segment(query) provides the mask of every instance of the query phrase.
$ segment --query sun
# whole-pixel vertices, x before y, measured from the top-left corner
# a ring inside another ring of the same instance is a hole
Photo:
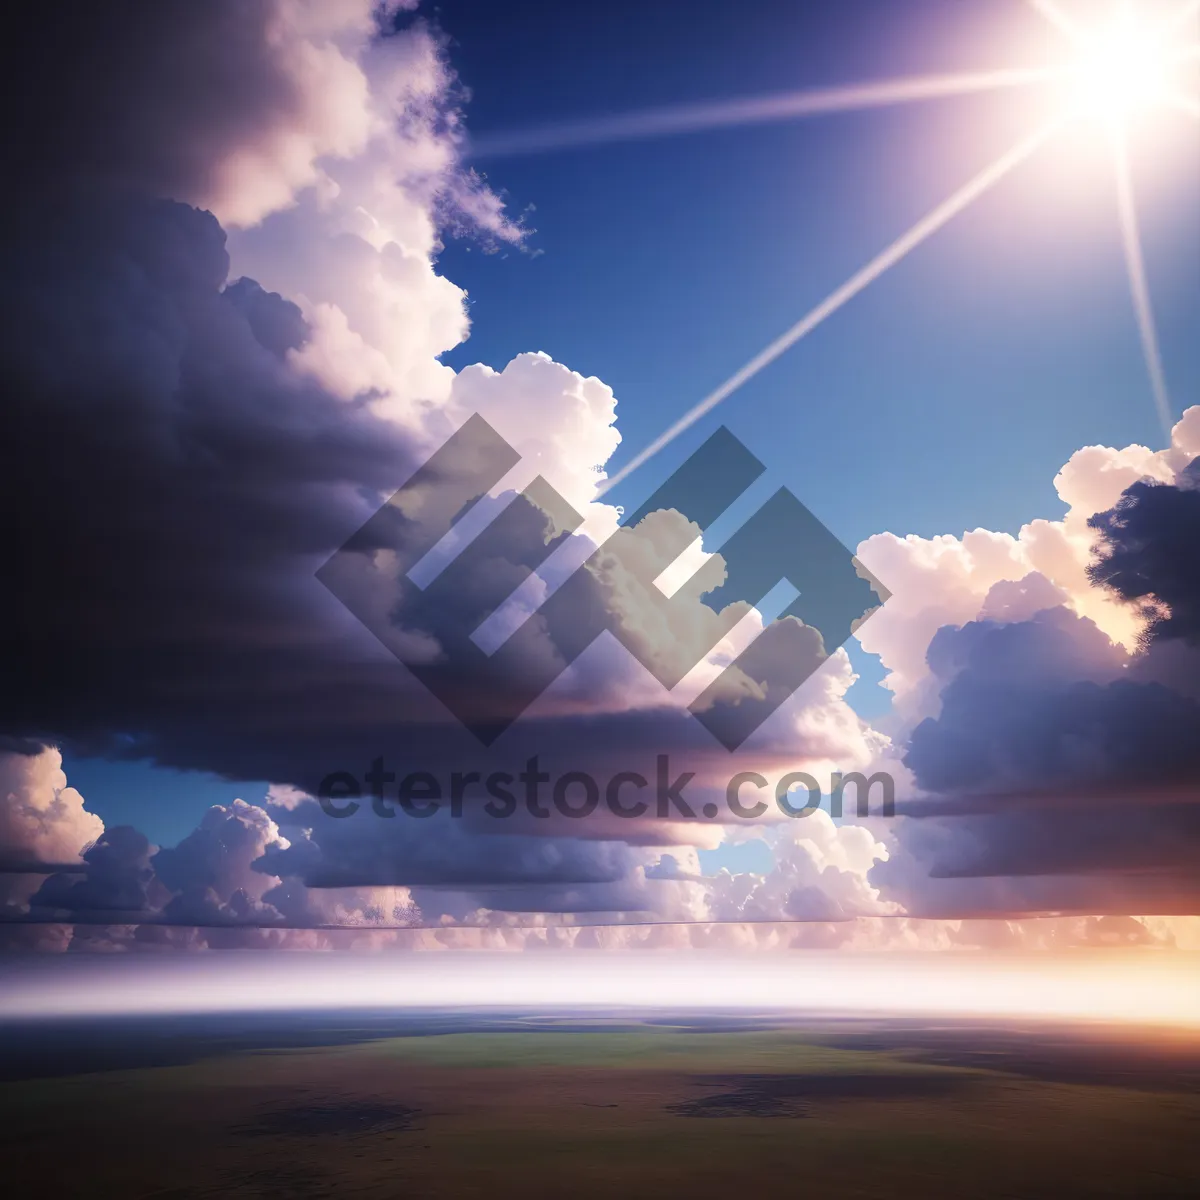
[[[1025,161],[1059,138],[1075,138],[1090,125],[1111,156],[1120,241],[1151,394],[1163,433],[1169,444],[1176,419],[1157,333],[1136,203],[1133,150],[1160,118],[1169,134],[1169,121],[1200,123],[1200,0],[1022,0],[1061,36],[1066,47],[1062,59],[1034,66],[912,77],[813,89],[724,102],[679,105],[563,128],[550,126],[524,143],[528,149],[564,147],[737,126],[751,122],[840,113],[992,91],[1036,87],[1036,102],[1048,109],[1038,126],[917,221],[597,486],[599,496],[614,488],[996,186]],[[510,143],[521,153],[520,140]]]
[[[1172,96],[1179,56],[1163,29],[1143,19],[1132,4],[1121,4],[1106,22],[1094,28],[1079,28],[1073,37],[1078,57],[1070,72],[1070,85],[1074,107],[1081,113],[1110,122],[1125,123],[1146,110],[1168,101]]]

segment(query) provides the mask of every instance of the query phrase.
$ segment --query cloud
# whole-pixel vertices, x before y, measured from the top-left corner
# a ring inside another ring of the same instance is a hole
[[[30,910],[63,910],[74,915],[103,914],[118,920],[122,914],[131,914],[135,919],[152,911],[151,890],[155,876],[150,863],[155,848],[143,834],[127,825],[105,830],[82,855],[85,868],[82,874],[51,874],[30,901]]]
[[[461,762],[473,743],[316,580],[316,571],[413,465],[418,445],[432,434],[330,393],[294,367],[289,357],[308,332],[292,303],[245,281],[224,287],[229,268],[221,230],[212,217],[175,202],[88,197],[25,229],[39,235],[6,248],[4,368],[12,397],[0,492],[27,516],[8,547],[10,569],[27,582],[24,622],[0,632],[11,683],[0,706],[4,727],[29,738],[67,738],[75,748],[293,783],[311,792],[333,770],[363,771],[381,752],[405,762],[419,745],[423,766],[435,771]],[[580,769],[629,751],[620,765],[634,770],[674,746],[710,760],[723,754],[623,651],[603,644],[580,660],[508,749],[508,762],[519,764],[549,745],[564,769]],[[485,390],[498,387],[497,413],[529,395],[523,439],[535,466],[566,481],[591,479],[613,445],[611,392],[540,356],[527,356],[498,373],[471,375],[467,403],[485,408]],[[545,542],[545,518],[530,510],[492,566],[452,607],[417,594],[398,612],[401,631],[436,649],[504,597],[512,571]],[[775,754],[798,759],[864,754],[864,732],[841,700],[851,678],[842,657],[778,718]],[[581,581],[602,608],[632,595],[612,568],[607,579]],[[400,519],[393,539],[374,549],[404,554],[421,529]],[[374,572],[364,581],[368,602],[391,608],[386,577]],[[570,615],[547,631],[547,650],[572,633]],[[716,619],[697,597],[689,610],[698,630]],[[643,675],[632,694],[612,684]],[[645,702],[643,717],[630,719],[629,703]],[[615,837],[646,839],[623,824]]]
[[[378,140],[408,141],[411,173],[421,175],[429,200],[461,194],[475,220],[485,222],[499,236],[513,236],[496,201],[469,176],[457,171],[458,115],[450,99],[454,84],[436,36],[426,25],[395,20],[411,3],[379,5],[373,0],[216,0],[199,6],[180,0],[102,11],[86,2],[60,5],[55,15],[24,5],[9,23],[8,49],[22,69],[5,73],[5,111],[22,115],[5,130],[12,149],[27,168],[25,187],[51,191],[66,180],[93,188],[115,185],[150,195],[171,197],[211,210],[225,225],[248,226],[289,205],[306,189],[331,190],[330,165],[358,160]],[[23,85],[31,78],[39,81],[38,102],[31,113]],[[428,132],[436,120],[446,129],[439,139]]]
[[[7,916],[24,911],[46,873],[62,865],[78,865],[87,850],[103,833],[103,821],[85,809],[82,796],[67,784],[60,753],[54,748],[28,745],[0,754],[0,912]]]
[[[886,729],[871,729],[845,702],[854,675],[845,652],[836,653],[732,756],[714,742],[685,704],[746,713],[789,685],[780,640],[815,647],[815,631],[792,620],[773,627],[753,664],[738,656],[762,620],[731,588],[721,554],[668,600],[657,579],[674,553],[700,564],[692,516],[664,507],[620,534],[585,576],[572,572],[615,527],[617,511],[592,499],[619,439],[613,390],[536,351],[454,372],[440,358],[470,334],[464,292],[437,269],[444,237],[521,247],[530,233],[461,161],[463,98],[438,33],[395,3],[243,0],[20,12],[6,45],[43,81],[38,109],[12,99],[0,111],[6,150],[23,175],[0,201],[0,504],[21,516],[6,544],[6,568],[23,589],[22,615],[0,629],[7,684],[0,702],[0,859],[7,916],[74,921],[76,948],[169,950],[221,945],[578,946],[952,945],[957,916],[1069,909],[1094,915],[1186,911],[1196,902],[1180,871],[1196,840],[1195,809],[1169,790],[1194,775],[1196,579],[1191,563],[1200,409],[1184,415],[1169,449],[1084,447],[1055,479],[1066,515],[1007,534],[981,530],[933,539],[877,534],[858,555],[895,595],[858,635],[884,661],[897,709]],[[692,775],[691,803],[717,802],[720,819],[485,818],[476,792],[458,817],[332,819],[310,797],[334,770],[363,776],[380,756],[395,773],[520,769],[536,755],[547,773],[639,771],[650,780],[663,754]],[[827,772],[875,764],[892,769],[929,815],[885,828],[776,816],[762,824],[776,851],[768,874],[703,877],[694,849],[739,833],[723,806],[728,775],[741,768]],[[55,746],[277,782],[263,803],[214,807],[178,846],[156,849],[136,829],[104,827],[66,783]],[[316,577],[335,572],[352,605],[430,679],[471,629],[504,603],[509,631],[530,615],[521,660],[552,681],[494,753],[485,752]],[[519,459],[482,489],[471,470],[377,510],[474,413],[487,419]],[[406,578],[448,521],[479,501],[448,540],[458,550],[492,518],[484,559],[442,557],[455,588]],[[513,498],[538,474],[578,512],[581,535],[568,540],[560,505]],[[690,923],[611,932],[602,924],[634,917]],[[1092,805],[1082,836],[1061,819],[1066,803]],[[705,691],[736,658],[748,667],[718,695]]]
[[[1200,571],[1195,550],[1200,541],[1200,458],[1196,459],[1171,482],[1141,480],[1128,487],[1115,507],[1094,517],[1090,524],[1102,537],[1101,559],[1090,570],[1091,579],[1128,601],[1148,609],[1151,615],[1145,638],[1151,643],[1182,640],[1194,646],[1200,639]]]
[[[129,827],[104,830],[73,868],[46,876],[52,864],[41,864],[42,888],[25,903],[8,906],[4,945],[90,952],[173,952],[223,948],[394,949],[738,949],[768,952],[793,947],[899,951],[967,946],[1018,949],[1121,945],[1190,945],[1195,935],[1188,918],[1129,918],[1121,905],[1154,900],[1135,876],[1126,887],[1099,873],[1029,880],[1015,877],[1037,830],[1015,828],[1009,817],[976,843],[986,854],[1006,845],[1018,854],[1002,878],[938,878],[938,853],[960,850],[961,831],[929,819],[912,824],[921,841],[906,838],[891,847],[863,826],[838,825],[821,811],[766,832],[775,862],[767,873],[705,876],[689,846],[668,853],[607,844],[512,837],[511,853],[537,862],[473,871],[470,856],[509,843],[508,838],[469,839],[448,847],[470,886],[352,886],[308,888],[286,857],[294,842],[270,814],[281,815],[303,832],[310,801],[287,789],[274,789],[264,805],[214,806],[175,848],[159,850]],[[1073,887],[1079,909],[1113,913],[1112,917],[1026,918],[1038,897],[1062,896],[1064,886]],[[569,856],[590,853],[616,869],[585,882]],[[396,861],[386,846],[380,861]],[[1073,839],[1087,853],[1088,837]],[[987,921],[961,920],[973,913]]]
[[[896,906],[881,902],[878,892],[867,880],[874,863],[887,857],[887,849],[862,825],[837,825],[826,812],[818,810],[775,831],[769,840],[774,852],[774,867],[764,875],[731,874],[723,869],[709,885],[708,909],[714,918],[725,921],[750,920],[838,921],[896,911]]]
[[[162,910],[170,920],[201,925],[242,924],[269,924],[280,917],[277,911],[262,903],[264,894],[278,881],[254,867],[269,849],[287,847],[275,824],[263,809],[236,799],[231,806],[212,806],[196,828],[175,847],[162,849],[154,856],[153,867],[160,882],[175,894]]]
[[[881,533],[864,540],[856,552],[869,570],[887,582],[893,598],[864,625],[858,636],[865,650],[881,657],[900,717],[911,724],[936,711],[938,690],[926,662],[926,649],[940,627],[965,624],[982,616],[994,587],[1005,585],[991,600],[994,606],[1018,584],[1036,600],[1036,609],[1028,599],[1006,616],[999,609],[986,614],[1011,621],[1032,616],[1034,611],[1062,602],[1129,650],[1135,649],[1145,628],[1146,616],[1111,589],[1096,586],[1089,574],[1100,544],[1100,532],[1089,521],[1117,504],[1125,490],[1145,479],[1170,482],[1200,453],[1200,409],[1190,409],[1175,427],[1170,448],[1156,452],[1138,444],[1119,449],[1092,445],[1075,452],[1053,481],[1067,512],[1060,520],[1037,519],[1022,527],[1016,536],[981,529],[931,538]]]
[[[500,514],[488,563],[458,590],[408,587],[403,574],[428,547],[435,512],[384,512],[376,540],[344,564],[355,601],[386,620],[387,637],[431,664],[510,593],[557,532],[545,509],[509,500],[538,474],[580,511],[583,535],[512,601],[510,621],[529,614],[615,526],[616,511],[591,499],[619,439],[613,390],[536,352],[455,373],[438,359],[469,334],[464,293],[436,269],[444,236],[467,234],[487,245],[522,245],[528,234],[495,194],[461,164],[462,96],[438,32],[393,3],[219,2],[20,16],[7,45],[39,70],[46,102],[32,114],[16,103],[3,110],[5,144],[28,171],[6,198],[0,253],[0,379],[8,399],[0,432],[0,502],[23,514],[5,563],[26,590],[22,620],[0,631],[9,684],[0,703],[0,729],[25,741],[287,784],[303,795],[337,769],[362,775],[377,756],[441,773],[470,768],[479,747],[318,581],[315,573],[434,449],[475,413],[492,423],[520,460],[480,510]],[[155,852],[134,834],[90,826],[97,847],[81,873],[32,880],[16,907],[40,893],[40,909],[83,915],[141,902],[154,922],[185,921],[280,928],[418,907],[459,920],[469,911],[700,911],[693,884],[650,877],[662,849],[714,843],[721,830],[682,821],[472,820],[432,823],[339,822],[280,791],[267,805],[214,810],[182,844]],[[680,513],[653,513],[599,569],[532,625],[532,661],[569,662],[490,766],[517,768],[539,753],[547,770],[654,770],[659,753],[686,754],[702,799],[723,796],[724,753],[658,680],[607,634],[577,656],[586,635],[613,628],[668,674],[703,657],[701,685],[733,657],[730,632],[697,591],[666,614],[653,580],[664,543],[685,550],[697,532]],[[840,654],[761,730],[752,752],[781,765],[860,764],[881,742],[844,704],[853,675]],[[771,689],[771,663],[744,690]],[[476,498],[469,475],[455,509]],[[175,944],[159,927],[147,944]],[[679,661],[657,663],[655,644]]]
[[[917,667],[910,646],[903,647],[892,682],[909,701],[903,761],[911,773],[913,797],[890,839],[891,855],[871,872],[871,881],[913,913],[1064,911],[1119,915],[1194,913],[1200,901],[1194,866],[1200,847],[1200,811],[1191,789],[1200,767],[1200,700],[1195,687],[1194,615],[1200,592],[1191,550],[1197,532],[1194,454],[1200,409],[1193,409],[1176,425],[1171,448],[1156,454],[1136,446],[1117,451],[1092,446],[1074,455],[1057,480],[1070,509],[1058,527],[1036,522],[1017,538],[987,542],[1000,556],[947,538],[940,553],[950,556],[950,605],[927,585],[925,608],[895,618],[881,645],[887,657],[899,628],[927,627],[953,605],[956,618],[924,641],[924,662]],[[1051,538],[1076,547],[1069,567],[1013,579]],[[911,546],[906,556],[922,563],[926,585],[937,580],[926,546]],[[895,555],[902,544],[886,540],[876,548]]]
[[[81,861],[81,853],[95,842],[104,829],[101,819],[85,809],[83,797],[67,783],[60,753],[55,748],[29,746],[26,753],[0,753],[0,841],[9,871],[18,863],[73,863]]]

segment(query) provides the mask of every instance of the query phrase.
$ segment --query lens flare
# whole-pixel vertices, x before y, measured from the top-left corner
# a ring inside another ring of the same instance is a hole
[[[828,296],[598,486],[599,496],[611,490],[816,328],[983,194],[1055,131],[1085,120],[1098,121],[1114,142],[1122,246],[1151,389],[1160,421],[1169,439],[1175,413],[1168,390],[1137,221],[1126,135],[1137,119],[1152,109],[1184,114],[1200,122],[1200,103],[1185,79],[1187,66],[1200,62],[1200,46],[1188,26],[1200,21],[1200,0],[1186,0],[1155,20],[1144,16],[1133,2],[1117,0],[1099,21],[1091,21],[1100,3],[1067,7],[1059,0],[1027,0],[1032,10],[1057,30],[1070,49],[1063,66],[902,81],[729,104],[692,106],[614,119],[570,130],[536,131],[524,141],[497,147],[503,152],[529,152],[569,144],[697,130],[758,120],[880,106],[943,95],[1066,80],[1066,98],[1056,90],[1054,120],[944,202]]]
[[[1073,98],[1081,111],[1109,120],[1122,121],[1164,100],[1168,94],[1174,59],[1159,31],[1141,22],[1132,7],[1122,6],[1110,22],[1096,30],[1081,32],[1078,42],[1080,57],[1072,79]]]

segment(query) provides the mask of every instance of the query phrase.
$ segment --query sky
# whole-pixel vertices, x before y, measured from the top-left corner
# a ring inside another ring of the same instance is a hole
[[[610,383],[623,404],[621,463],[1036,121],[1037,107],[1002,92],[901,107],[481,161],[514,210],[534,204],[535,256],[482,257],[464,243],[451,243],[441,262],[470,294],[475,329],[448,362],[499,362],[531,344]],[[1056,513],[1053,474],[1082,442],[1162,444],[1148,390],[1121,257],[1111,173],[1088,145],[1057,167],[1053,155],[1034,161],[750,385],[675,449],[678,461],[720,420],[751,444],[850,543],[884,528],[927,535],[978,527],[1013,531],[1032,517]],[[501,133],[667,105],[907,76],[967,71],[1042,61],[1059,52],[1057,32],[1022,3],[751,5],[731,21],[724,5],[695,4],[682,31],[667,6],[604,6],[441,7],[456,64],[472,92],[469,129],[482,146]],[[1193,130],[1180,118],[1144,146],[1141,200],[1161,335],[1179,413],[1196,394],[1200,370],[1189,324],[1198,300],[1197,160]],[[632,480],[620,498],[637,498],[645,484]]]
[[[1129,193],[1114,170],[1112,118],[1080,102],[1076,74],[850,111],[734,123],[723,104],[882,81],[1050,69],[1082,57],[1108,6],[1050,4],[1084,39],[1076,46],[1040,5],[1011,0],[715,5],[261,2],[98,15],[81,7],[57,34],[32,10],[16,23],[13,95],[40,80],[36,111],[10,104],[4,133],[26,184],[5,201],[5,497],[24,520],[11,542],[24,605],[3,641],[13,668],[0,716],[0,900],[17,948],[498,945],[583,947],[868,948],[1200,946],[1193,862],[1200,820],[1186,790],[1197,773],[1195,459],[1200,453],[1200,147],[1196,58],[1171,60],[1169,88],[1125,109]],[[586,520],[579,561],[724,425],[762,463],[762,477],[704,540],[710,553],[778,487],[789,489],[891,595],[792,695],[782,642],[749,674],[721,673],[742,648],[733,628],[804,638],[752,596],[724,622],[688,588],[668,615],[652,577],[699,533],[688,512],[655,511],[556,609],[530,580],[530,647],[571,663],[495,745],[481,750],[425,689],[463,620],[500,603],[549,537],[536,504],[505,527],[505,543],[456,594],[415,589],[385,564],[411,566],[439,535],[433,510],[365,522],[474,413],[489,421],[524,461],[495,488],[505,498],[538,471]],[[521,813],[502,825],[477,811],[425,821],[371,811],[332,818],[315,797],[321,779],[387,758],[396,771],[517,770],[539,753],[550,771],[653,774],[666,753],[722,815],[733,773],[888,773],[900,816],[837,817],[634,821]],[[1074,121],[651,457],[638,456],[752,358],[1067,103]],[[692,695],[731,712],[761,692],[783,703],[734,753],[715,746],[687,711]],[[1142,6],[1145,27],[1175,17],[1169,54],[1200,42],[1200,11],[1167,2]],[[1131,291],[1126,205],[1134,205],[1150,313]],[[570,654],[585,610],[615,633]],[[710,113],[683,132],[661,132],[690,104]]]

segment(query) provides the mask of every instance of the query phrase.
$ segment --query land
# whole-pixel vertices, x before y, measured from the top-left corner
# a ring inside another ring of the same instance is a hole
[[[344,1013],[25,1023],[0,1027],[1,1143],[10,1194],[28,1197],[98,1194],[125,1197],[569,1197],[727,1197],[767,1189],[813,1197],[1179,1197],[1200,1195],[1200,1043],[1194,1034],[1103,1027],[802,1018],[782,1013]]]

